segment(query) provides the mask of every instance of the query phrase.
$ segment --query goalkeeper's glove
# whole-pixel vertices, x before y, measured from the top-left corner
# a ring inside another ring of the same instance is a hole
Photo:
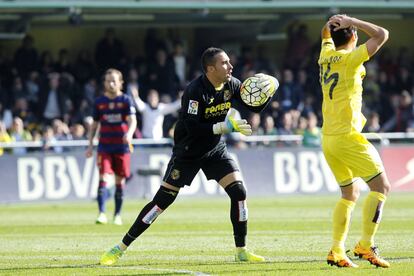
[[[234,119],[235,111],[234,109],[231,109],[224,122],[220,122],[213,125],[213,133],[217,135],[222,134],[227,134],[231,132],[239,132],[244,135],[250,136],[252,133],[251,125],[244,119],[238,120]]]
[[[259,74],[255,74],[255,78],[256,76],[258,79],[257,85],[267,96],[269,98],[273,96],[279,86],[279,82],[278,81],[275,77],[261,73],[257,73]]]

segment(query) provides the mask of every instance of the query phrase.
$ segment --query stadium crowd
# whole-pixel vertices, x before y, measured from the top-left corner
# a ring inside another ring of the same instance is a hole
[[[157,99],[151,108],[155,109],[160,104],[175,103],[186,83],[201,73],[197,58],[190,58],[185,51],[185,45],[180,40],[160,39],[155,30],[149,30],[145,38],[143,55],[127,54],[123,42],[117,38],[114,29],[108,27],[103,38],[98,41],[93,55],[87,49],[79,49],[77,59],[69,60],[70,52],[78,49],[61,49],[55,60],[50,50],[40,52],[36,49],[34,37],[27,35],[11,59],[0,54],[0,142],[17,141],[44,141],[43,151],[59,152],[66,149],[59,147],[49,147],[50,141],[84,139],[92,121],[92,111],[94,98],[102,92],[102,75],[106,68],[117,68],[124,74],[124,92],[139,97],[146,103],[155,95]],[[321,96],[317,60],[320,48],[320,42],[312,43],[307,33],[307,25],[295,23],[288,27],[288,39],[286,47],[285,60],[273,61],[266,58],[260,51],[256,52],[251,47],[242,47],[240,53],[228,52],[233,66],[233,75],[241,80],[253,75],[257,72],[263,72],[276,76],[281,83],[275,98],[261,115],[247,113],[241,109],[242,117],[247,118],[252,126],[254,135],[296,134],[303,135],[303,146],[319,146],[320,138],[321,106]],[[368,120],[365,131],[370,132],[405,132],[414,130],[413,77],[413,69],[414,61],[409,48],[401,47],[396,54],[389,49],[383,49],[374,59],[367,63],[364,84],[364,112]],[[177,111],[163,115],[163,137],[170,137],[177,115]],[[144,115],[138,112],[138,127],[134,138],[141,138]],[[277,143],[273,142],[267,143],[261,142],[264,146],[291,145],[292,142]],[[26,148],[16,148],[11,151],[16,154],[26,152]],[[234,139],[233,145],[243,147],[248,145]]]

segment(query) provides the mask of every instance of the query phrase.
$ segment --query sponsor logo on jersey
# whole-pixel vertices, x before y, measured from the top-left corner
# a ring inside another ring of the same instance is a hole
[[[228,90],[224,90],[223,97],[224,97],[224,101],[228,101],[232,96],[232,93]]]
[[[173,171],[172,169],[171,175],[170,173],[172,179],[175,180],[179,179],[180,177],[180,171],[176,169],[174,169]]]
[[[104,120],[110,123],[114,123],[121,122],[122,120],[122,115],[120,114],[105,114],[102,116],[103,120]]]
[[[116,104],[117,108],[123,108],[123,105],[125,105],[121,102],[119,102]]]
[[[227,103],[222,103],[215,106],[207,107],[205,111],[205,114],[210,114],[217,113],[222,111],[226,111],[227,112],[231,107],[231,103],[229,102],[225,102]]]
[[[190,100],[189,102],[188,113],[189,114],[197,115],[198,114],[198,110],[199,102],[194,100]]]
[[[110,109],[114,109],[115,105],[115,103],[111,102],[108,104],[108,108]]]

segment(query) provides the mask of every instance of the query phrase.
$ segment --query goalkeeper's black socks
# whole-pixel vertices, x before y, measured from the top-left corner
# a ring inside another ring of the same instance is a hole
[[[166,208],[172,204],[179,193],[177,192],[161,186],[151,202],[150,202],[143,208],[132,226],[124,237],[122,241],[124,244],[128,246],[146,230]]]
[[[231,205],[230,216],[233,227],[234,237],[236,247],[244,247],[246,244],[247,227],[248,211],[246,201],[246,191],[241,181],[235,181],[226,187],[225,190],[229,196],[231,200]]]

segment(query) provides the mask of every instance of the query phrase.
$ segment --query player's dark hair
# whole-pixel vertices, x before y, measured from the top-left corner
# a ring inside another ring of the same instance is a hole
[[[215,56],[220,53],[225,52],[222,49],[213,47],[208,47],[203,53],[201,57],[201,62],[202,68],[205,74],[207,71],[207,67],[209,66],[213,66],[215,63]]]
[[[330,25],[330,33],[336,48],[344,45],[348,43],[350,40],[352,36],[356,31],[356,28],[353,26],[347,27],[349,28],[340,29],[336,31],[334,31],[335,26]]]

